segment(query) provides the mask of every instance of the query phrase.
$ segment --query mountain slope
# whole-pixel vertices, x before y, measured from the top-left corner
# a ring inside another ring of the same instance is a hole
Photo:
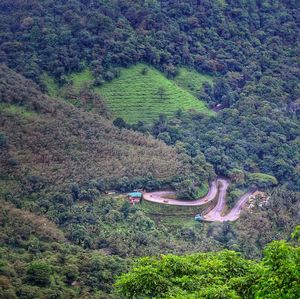
[[[168,80],[163,74],[151,67],[142,64],[138,64],[129,68],[121,70],[120,77],[115,79],[111,82],[106,83],[96,90],[107,100],[108,105],[115,114],[130,123],[136,122],[139,120],[150,121],[157,118],[162,113],[172,117],[178,109],[199,111],[205,114],[212,115],[214,114],[206,107],[205,103],[199,100],[187,91],[183,89],[176,84],[172,80]]]
[[[6,172],[6,177],[37,176],[43,181],[53,184],[63,184],[73,182],[81,183],[93,179],[100,179],[112,182],[125,176],[131,178],[140,176],[145,177],[149,176],[159,180],[167,180],[177,173],[182,166],[174,149],[168,147],[163,143],[141,134],[126,130],[120,130],[115,127],[106,119],[95,114],[84,112],[59,100],[53,100],[39,92],[33,83],[10,70],[4,66],[0,66],[0,78],[1,120],[0,127],[2,144],[1,157],[1,165]]]

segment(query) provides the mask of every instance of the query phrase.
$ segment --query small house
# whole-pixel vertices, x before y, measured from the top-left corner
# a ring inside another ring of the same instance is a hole
[[[137,203],[141,203],[143,196],[144,195],[140,192],[132,192],[128,194],[127,195],[128,199],[130,203],[131,204],[133,205]]]
[[[197,221],[199,222],[203,220],[202,216],[200,214],[196,214],[194,218],[196,222]]]

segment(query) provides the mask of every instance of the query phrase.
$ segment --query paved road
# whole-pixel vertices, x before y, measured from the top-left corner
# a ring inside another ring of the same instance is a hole
[[[222,180],[220,186],[219,184],[219,189],[218,200],[217,205],[207,214],[202,216],[204,220],[213,221],[222,221],[222,217],[223,218],[221,215],[223,211],[225,208],[226,201],[226,197],[227,189],[230,183],[229,182],[229,181],[224,179],[225,180]]]
[[[163,191],[144,193],[143,196],[144,199],[150,201],[158,203],[171,205],[188,206],[199,206],[204,204],[214,199],[216,196],[218,192],[218,185],[224,179],[218,179],[214,181],[210,184],[210,186],[209,191],[206,196],[203,197],[192,201],[186,200],[181,200],[171,199],[167,198],[170,196],[174,196],[176,193],[172,191]]]
[[[230,212],[225,216],[224,216],[222,221],[234,221],[238,219],[243,208],[247,202],[249,198],[254,192],[255,191],[250,191],[246,193],[239,199],[239,200]]]
[[[218,195],[218,201],[215,207],[211,211],[204,215],[203,214],[203,219],[207,221],[217,221],[221,222],[228,221],[233,221],[237,220],[240,216],[241,211],[247,202],[249,198],[254,192],[254,190],[246,193],[242,196],[236,204],[228,214],[223,216],[222,213],[224,211],[226,203],[226,195],[228,187],[230,184],[229,180],[220,178],[219,178],[210,184],[210,188],[208,194],[203,197],[193,201],[188,201],[172,199],[169,199],[166,197],[175,195],[175,192],[169,191],[162,191],[146,193],[143,196],[144,199],[150,201],[163,204],[185,206],[199,206],[204,204],[214,199]]]

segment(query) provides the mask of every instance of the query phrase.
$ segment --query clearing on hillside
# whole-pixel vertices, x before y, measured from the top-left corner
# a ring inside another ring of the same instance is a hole
[[[202,74],[194,70],[182,67],[181,69],[180,67],[178,74],[174,79],[175,82],[181,87],[189,91],[195,96],[198,97],[202,89],[202,87],[203,83],[207,82],[211,84],[212,86],[213,82],[213,77],[209,75],[205,74]]]
[[[212,111],[207,108],[206,104],[198,99],[188,91],[179,86],[176,82],[168,79],[159,71],[149,66],[143,64],[139,64],[129,68],[121,69],[120,76],[112,81],[104,84],[104,85],[95,89],[95,91],[102,95],[106,100],[108,105],[115,115],[115,117],[120,117],[129,123],[134,123],[140,120],[146,121],[151,121],[163,113],[171,117],[179,108],[186,111],[192,109],[210,115],[215,115]]]

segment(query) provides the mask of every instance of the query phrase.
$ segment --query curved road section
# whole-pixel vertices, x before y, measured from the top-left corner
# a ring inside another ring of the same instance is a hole
[[[210,185],[209,191],[206,196],[192,201],[179,200],[167,198],[175,195],[175,192],[171,191],[163,191],[144,193],[143,197],[145,200],[163,204],[185,206],[199,206],[211,201],[218,195],[218,201],[215,207],[211,211],[204,215],[202,215],[204,220],[209,221],[217,221],[221,222],[228,221],[234,221],[238,219],[243,208],[247,202],[249,198],[254,192],[255,190],[248,192],[243,195],[232,209],[227,215],[223,215],[224,209],[225,209],[227,189],[230,184],[229,180],[220,178],[216,179],[218,180],[213,181]]]
[[[146,200],[158,203],[171,205],[188,206],[199,206],[204,204],[214,199],[216,196],[218,192],[218,183],[224,180],[220,179],[216,179],[218,180],[212,182],[210,185],[209,191],[206,196],[203,197],[192,201],[188,200],[180,200],[172,199],[168,198],[176,195],[176,193],[172,191],[161,191],[146,193],[143,194],[143,198]]]

